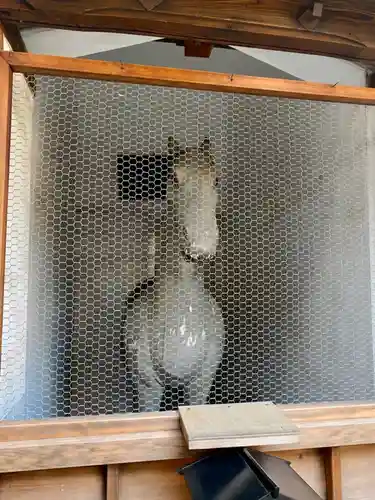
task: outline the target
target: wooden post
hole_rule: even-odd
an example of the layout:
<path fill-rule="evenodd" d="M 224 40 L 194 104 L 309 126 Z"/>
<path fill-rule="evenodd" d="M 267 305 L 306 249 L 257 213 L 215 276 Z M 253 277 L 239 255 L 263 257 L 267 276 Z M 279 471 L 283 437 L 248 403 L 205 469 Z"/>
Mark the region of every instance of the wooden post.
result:
<path fill-rule="evenodd" d="M 11 68 L 4 59 L 0 58 L 0 364 L 1 362 L 2 331 L 3 315 L 4 293 L 5 265 L 7 214 L 8 196 L 9 165 L 10 153 L 11 119 L 12 85 L 13 76 Z"/>
<path fill-rule="evenodd" d="M 119 500 L 119 474 L 120 466 L 116 464 L 107 465 L 106 490 L 106 500 Z"/>
<path fill-rule="evenodd" d="M 341 459 L 339 447 L 332 447 L 324 450 L 325 464 L 325 471 L 327 491 L 327 500 L 343 500 L 342 483 Z"/>

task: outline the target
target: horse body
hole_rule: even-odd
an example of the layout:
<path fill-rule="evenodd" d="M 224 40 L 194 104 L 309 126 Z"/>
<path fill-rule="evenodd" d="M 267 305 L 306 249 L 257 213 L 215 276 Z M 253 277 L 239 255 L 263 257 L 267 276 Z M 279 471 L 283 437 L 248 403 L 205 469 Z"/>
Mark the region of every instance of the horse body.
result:
<path fill-rule="evenodd" d="M 130 370 L 136 383 L 140 411 L 159 411 L 165 386 L 184 389 L 184 403 L 204 404 L 207 400 L 214 376 L 221 359 L 224 328 L 220 309 L 209 292 L 205 290 L 203 278 L 199 269 L 201 260 L 215 254 L 218 235 L 215 213 L 217 199 L 213 171 L 207 164 L 201 165 L 208 158 L 195 149 L 187 152 L 181 163 L 181 152 L 172 152 L 175 159 L 175 176 L 168 185 L 168 206 L 166 214 L 160 221 L 154 239 L 154 278 L 151 290 L 147 287 L 135 297 L 127 313 L 124 327 L 127 356 L 131 362 Z"/>

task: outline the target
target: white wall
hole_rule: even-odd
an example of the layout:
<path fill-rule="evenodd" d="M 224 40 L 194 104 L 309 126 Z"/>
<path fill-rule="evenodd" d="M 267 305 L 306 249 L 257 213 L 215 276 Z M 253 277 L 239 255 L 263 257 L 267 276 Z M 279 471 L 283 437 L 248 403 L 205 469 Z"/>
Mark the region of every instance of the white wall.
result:
<path fill-rule="evenodd" d="M 117 61 L 134 64 L 140 64 L 188 69 L 212 71 L 213 72 L 221 72 L 273 78 L 298 79 L 298 77 L 290 74 L 283 70 L 270 65 L 257 58 L 246 55 L 238 50 L 222 48 L 213 48 L 210 58 L 184 57 L 184 47 L 169 43 L 165 43 L 160 41 L 155 41 L 150 43 L 144 43 L 126 47 L 86 55 L 85 58 L 98 60 Z"/>
<path fill-rule="evenodd" d="M 299 79 L 312 82 L 356 86 L 366 86 L 366 70 L 361 66 L 355 63 L 341 59 L 322 56 L 317 56 L 309 54 L 294 53 L 282 51 L 261 49 L 244 47 L 236 47 L 237 50 L 252 57 L 260 60 Z"/>
<path fill-rule="evenodd" d="M 7 236 L 4 302 L 2 346 L 0 381 L 1 390 L 0 397 L 0 418 L 15 415 L 22 410 L 22 401 L 25 391 L 26 349 L 27 337 L 27 311 L 29 264 L 30 208 L 31 156 L 31 149 L 33 98 L 23 75 L 15 74 L 13 80 L 13 97 L 11 139 Z M 9 44 L 5 41 L 5 49 L 10 50 Z"/>

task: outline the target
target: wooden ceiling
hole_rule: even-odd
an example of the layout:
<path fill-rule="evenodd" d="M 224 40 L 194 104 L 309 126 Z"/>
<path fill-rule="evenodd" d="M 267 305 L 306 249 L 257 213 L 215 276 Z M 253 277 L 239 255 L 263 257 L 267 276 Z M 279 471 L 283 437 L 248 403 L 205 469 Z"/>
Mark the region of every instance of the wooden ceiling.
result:
<path fill-rule="evenodd" d="M 375 62 L 375 0 L 323 0 L 316 2 L 309 0 L 0 0 L 0 20 L 9 24 L 16 23 L 22 26 L 39 26 L 101 31 L 111 31 L 150 35 L 208 42 L 218 44 L 231 44 L 296 51 L 342 57 L 370 64 Z"/>

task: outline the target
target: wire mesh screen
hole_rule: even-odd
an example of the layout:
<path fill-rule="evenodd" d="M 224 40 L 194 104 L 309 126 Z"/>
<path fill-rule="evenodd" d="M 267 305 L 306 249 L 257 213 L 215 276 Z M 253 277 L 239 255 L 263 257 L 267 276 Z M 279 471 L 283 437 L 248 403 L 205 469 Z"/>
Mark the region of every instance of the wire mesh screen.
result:
<path fill-rule="evenodd" d="M 9 404 L 4 414 L 10 419 L 175 409 L 180 404 L 220 403 L 270 400 L 279 403 L 373 399 L 374 395 L 374 371 L 371 303 L 369 181 L 368 114 L 372 112 L 364 106 L 304 101 L 53 77 L 36 77 L 34 95 L 22 102 L 20 89 L 15 85 L 14 112 L 20 113 L 12 128 L 12 152 L 7 251 L 7 272 L 4 325 L 6 337 L 1 392 Z M 32 123 L 33 144 L 29 147 L 30 130 L 19 130 L 18 120 Z M 20 340 L 8 342 L 16 333 Z"/>

